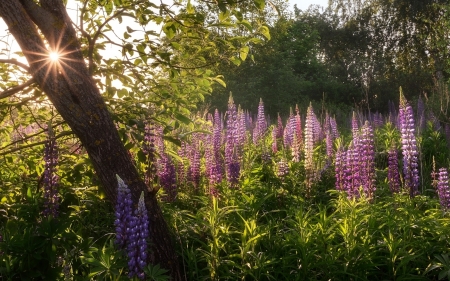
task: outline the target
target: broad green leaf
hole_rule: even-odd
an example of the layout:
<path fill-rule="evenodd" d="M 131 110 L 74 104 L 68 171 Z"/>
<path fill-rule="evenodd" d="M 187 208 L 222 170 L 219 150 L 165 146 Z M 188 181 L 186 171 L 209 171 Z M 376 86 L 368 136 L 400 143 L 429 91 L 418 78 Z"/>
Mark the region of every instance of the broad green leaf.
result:
<path fill-rule="evenodd" d="M 269 40 L 271 39 L 270 32 L 267 26 L 261 26 L 259 30 L 261 34 Z"/>
<path fill-rule="evenodd" d="M 166 35 L 168 39 L 172 39 L 175 36 L 177 28 L 173 22 L 169 22 L 165 24 L 162 29 L 163 31 Z"/>
<path fill-rule="evenodd" d="M 247 46 L 243 46 L 240 50 L 240 59 L 241 57 L 242 61 L 245 61 L 247 57 L 249 51 L 249 47 Z"/>

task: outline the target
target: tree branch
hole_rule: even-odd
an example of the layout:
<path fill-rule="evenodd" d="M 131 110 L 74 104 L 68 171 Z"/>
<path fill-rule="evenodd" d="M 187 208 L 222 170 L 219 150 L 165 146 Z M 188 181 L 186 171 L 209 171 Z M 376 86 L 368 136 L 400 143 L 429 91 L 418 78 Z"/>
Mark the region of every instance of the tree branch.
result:
<path fill-rule="evenodd" d="M 27 71 L 29 71 L 29 67 L 25 64 L 20 62 L 15 59 L 0 59 L 0 63 L 4 63 L 13 64 L 18 66 L 22 68 Z"/>
<path fill-rule="evenodd" d="M 3 99 L 13 95 L 31 85 L 35 83 L 35 82 L 34 78 L 32 78 L 23 84 L 16 86 L 10 88 L 2 92 L 0 92 L 0 99 Z"/>
<path fill-rule="evenodd" d="M 32 147 L 44 144 L 48 141 L 46 140 L 30 144 L 17 147 L 4 152 L 0 152 L 0 156 L 6 155 L 23 149 Z M 55 136 L 55 139 L 58 139 L 65 136 L 71 135 L 74 133 L 71 131 L 65 131 Z"/>

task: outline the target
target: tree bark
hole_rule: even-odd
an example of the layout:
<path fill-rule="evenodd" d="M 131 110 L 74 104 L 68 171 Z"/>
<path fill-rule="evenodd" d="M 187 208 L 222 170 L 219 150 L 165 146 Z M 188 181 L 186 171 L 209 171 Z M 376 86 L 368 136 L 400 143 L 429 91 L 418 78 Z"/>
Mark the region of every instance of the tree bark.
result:
<path fill-rule="evenodd" d="M 148 189 L 144 182 L 140 177 L 127 151 L 123 145 L 104 101 L 95 83 L 86 66 L 75 30 L 61 0 L 40 0 L 39 5 L 31 0 L 0 0 L 0 15 L 6 23 L 11 33 L 17 41 L 29 64 L 29 71 L 33 79 L 46 94 L 55 107 L 85 147 L 107 196 L 110 201 L 115 202 L 116 198 L 117 185 L 116 174 L 120 176 L 130 188 L 132 194 L 133 202 L 137 203 L 141 192 L 145 192 L 145 200 L 150 220 L 151 252 L 151 263 L 158 263 L 164 268 L 170 271 L 172 280 L 183 280 L 181 270 L 170 237 L 168 228 L 156 199 L 156 192 Z M 63 55 L 59 63 L 52 63 L 48 57 L 50 51 L 57 51 Z M 40 30 L 46 42 L 41 37 Z M 50 50 L 46 46 L 47 42 Z"/>

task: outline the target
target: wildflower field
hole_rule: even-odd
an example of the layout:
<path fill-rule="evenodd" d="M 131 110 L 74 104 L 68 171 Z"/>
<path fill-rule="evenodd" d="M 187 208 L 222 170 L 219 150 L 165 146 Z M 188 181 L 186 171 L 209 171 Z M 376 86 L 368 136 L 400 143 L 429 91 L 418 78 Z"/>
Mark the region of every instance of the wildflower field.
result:
<path fill-rule="evenodd" d="M 216 111 L 194 117 L 172 130 L 151 119 L 117 123 L 120 135 L 150 189 L 159 189 L 158 197 L 187 280 L 450 280 L 450 192 L 448 174 L 450 166 L 450 125 L 439 120 L 420 98 L 412 104 L 401 95 L 399 104 L 389 103 L 389 113 L 384 114 L 361 111 L 330 113 L 325 109 L 318 111 L 310 105 L 304 110 L 293 108 L 287 118 L 265 116 L 262 100 L 255 115 L 238 107 L 230 96 L 227 112 Z M 147 249 L 152 219 L 148 217 L 142 200 L 133 203 L 127 184 L 118 175 L 117 202 L 107 202 L 88 158 L 82 146 L 70 136 L 58 134 L 61 124 L 10 125 L 0 132 L 2 144 L 18 145 L 31 141 L 39 144 L 19 149 L 3 156 L 0 172 L 0 280 L 169 280 L 167 271 L 156 264 L 151 264 L 152 252 Z M 47 139 L 40 139 L 38 132 L 47 132 Z M 15 120 L 22 120 L 18 112 Z"/>

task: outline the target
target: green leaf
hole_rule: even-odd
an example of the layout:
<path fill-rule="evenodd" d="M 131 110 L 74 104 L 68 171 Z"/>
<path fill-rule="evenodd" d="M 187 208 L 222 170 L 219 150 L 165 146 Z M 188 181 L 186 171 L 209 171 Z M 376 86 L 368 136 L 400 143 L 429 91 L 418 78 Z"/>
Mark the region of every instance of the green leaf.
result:
<path fill-rule="evenodd" d="M 241 60 L 238 58 L 234 56 L 230 58 L 230 61 L 237 66 L 239 66 L 241 64 Z"/>
<path fill-rule="evenodd" d="M 177 29 L 174 23 L 173 22 L 169 22 L 165 24 L 162 29 L 163 31 L 166 35 L 168 39 L 172 39 L 176 34 L 176 31 Z"/>
<path fill-rule="evenodd" d="M 249 51 L 249 47 L 247 46 L 245 46 L 241 48 L 240 51 L 240 58 L 243 60 L 241 61 L 245 61 L 247 57 Z"/>
<path fill-rule="evenodd" d="M 166 275 L 168 272 L 168 270 L 164 269 L 159 266 L 159 264 L 155 265 L 151 265 L 150 263 L 144 270 L 144 271 L 146 274 L 150 279 L 150 280 L 159 281 L 168 281 L 170 276 Z"/>
<path fill-rule="evenodd" d="M 261 34 L 269 40 L 271 39 L 270 32 L 267 26 L 261 26 L 259 30 Z"/>
<path fill-rule="evenodd" d="M 265 0 L 254 0 L 254 3 L 257 8 L 261 10 L 264 10 L 265 6 Z"/>
<path fill-rule="evenodd" d="M 253 30 L 252 25 L 246 20 L 241 20 L 237 23 L 240 25 L 242 25 L 246 28 L 247 28 L 248 31 L 252 32 Z"/>
<path fill-rule="evenodd" d="M 110 15 L 113 9 L 113 2 L 111 1 L 107 1 L 107 3 L 105 5 L 105 10 L 107 15 Z"/>
<path fill-rule="evenodd" d="M 180 113 L 176 113 L 175 116 L 176 119 L 187 125 L 189 125 L 192 121 L 191 119 L 186 116 L 184 116 L 184 115 Z"/>

